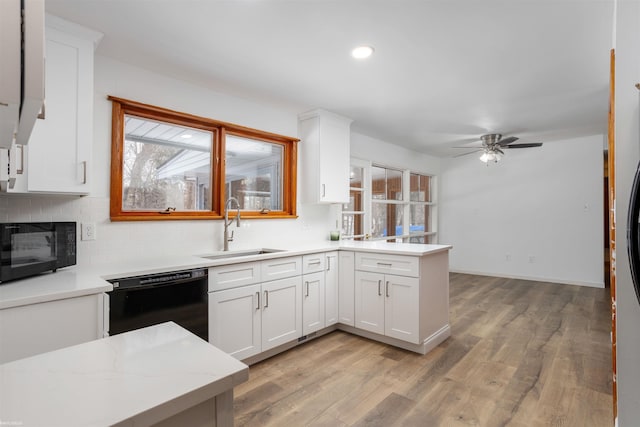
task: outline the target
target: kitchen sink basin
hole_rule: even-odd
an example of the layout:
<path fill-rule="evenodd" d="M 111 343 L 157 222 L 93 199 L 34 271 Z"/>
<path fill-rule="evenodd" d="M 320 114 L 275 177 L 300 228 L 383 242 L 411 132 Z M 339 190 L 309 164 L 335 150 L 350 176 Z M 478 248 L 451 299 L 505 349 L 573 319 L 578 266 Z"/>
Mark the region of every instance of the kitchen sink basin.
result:
<path fill-rule="evenodd" d="M 221 252 L 209 255 L 204 255 L 200 257 L 209 259 L 213 260 L 222 259 L 259 255 L 264 254 L 269 254 L 273 253 L 284 252 L 284 250 L 279 249 L 261 248 L 253 249 L 233 251 Z"/>

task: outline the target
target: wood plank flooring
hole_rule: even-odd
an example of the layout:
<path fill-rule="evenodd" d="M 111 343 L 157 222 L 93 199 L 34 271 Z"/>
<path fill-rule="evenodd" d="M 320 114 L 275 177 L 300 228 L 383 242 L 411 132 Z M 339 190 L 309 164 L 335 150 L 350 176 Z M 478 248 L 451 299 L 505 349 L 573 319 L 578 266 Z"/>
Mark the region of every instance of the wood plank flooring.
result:
<path fill-rule="evenodd" d="M 429 354 L 423 356 L 338 331 L 324 336 L 252 366 L 249 380 L 235 389 L 235 426 L 492 426 L 528 427 L 545 426 L 603 427 L 612 425 L 612 397 L 609 290 L 520 280 L 458 274 L 450 274 L 450 311 L 452 336 Z"/>

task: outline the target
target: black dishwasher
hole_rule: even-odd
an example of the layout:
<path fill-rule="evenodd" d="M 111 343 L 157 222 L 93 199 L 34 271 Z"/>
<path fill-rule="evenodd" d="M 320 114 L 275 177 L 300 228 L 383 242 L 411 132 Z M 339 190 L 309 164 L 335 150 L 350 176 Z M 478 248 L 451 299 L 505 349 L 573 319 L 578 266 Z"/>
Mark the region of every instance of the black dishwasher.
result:
<path fill-rule="evenodd" d="M 189 270 L 131 277 L 109 280 L 115 289 L 109 293 L 109 335 L 113 335 L 168 321 L 172 321 L 208 341 L 208 270 L 204 268 Z"/>

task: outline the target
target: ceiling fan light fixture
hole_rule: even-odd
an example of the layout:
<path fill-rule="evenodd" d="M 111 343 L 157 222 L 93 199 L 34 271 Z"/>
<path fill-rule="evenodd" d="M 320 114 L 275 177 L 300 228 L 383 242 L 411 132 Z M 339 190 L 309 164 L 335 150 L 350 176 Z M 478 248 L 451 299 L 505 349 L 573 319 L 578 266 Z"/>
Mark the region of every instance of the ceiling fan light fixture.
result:
<path fill-rule="evenodd" d="M 496 163 L 500 161 L 502 157 L 502 154 L 496 151 L 490 149 L 484 150 L 479 159 L 483 162 L 489 164 L 487 163 L 492 162 Z"/>

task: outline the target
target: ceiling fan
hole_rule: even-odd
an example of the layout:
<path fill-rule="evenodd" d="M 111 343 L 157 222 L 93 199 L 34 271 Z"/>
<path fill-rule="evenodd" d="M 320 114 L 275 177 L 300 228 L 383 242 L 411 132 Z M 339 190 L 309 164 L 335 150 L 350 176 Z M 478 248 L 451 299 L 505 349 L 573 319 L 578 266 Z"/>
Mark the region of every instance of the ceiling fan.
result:
<path fill-rule="evenodd" d="M 482 144 L 483 145 L 474 151 L 457 156 L 458 157 L 477 152 L 482 151 L 482 155 L 480 156 L 480 160 L 486 163 L 492 162 L 497 163 L 504 155 L 503 149 L 526 148 L 538 147 L 542 146 L 542 143 L 523 143 L 513 144 L 520 138 L 512 136 L 502 139 L 502 134 L 494 134 L 485 134 L 480 137 Z M 468 149 L 474 147 L 453 147 L 456 148 L 464 148 Z"/>

